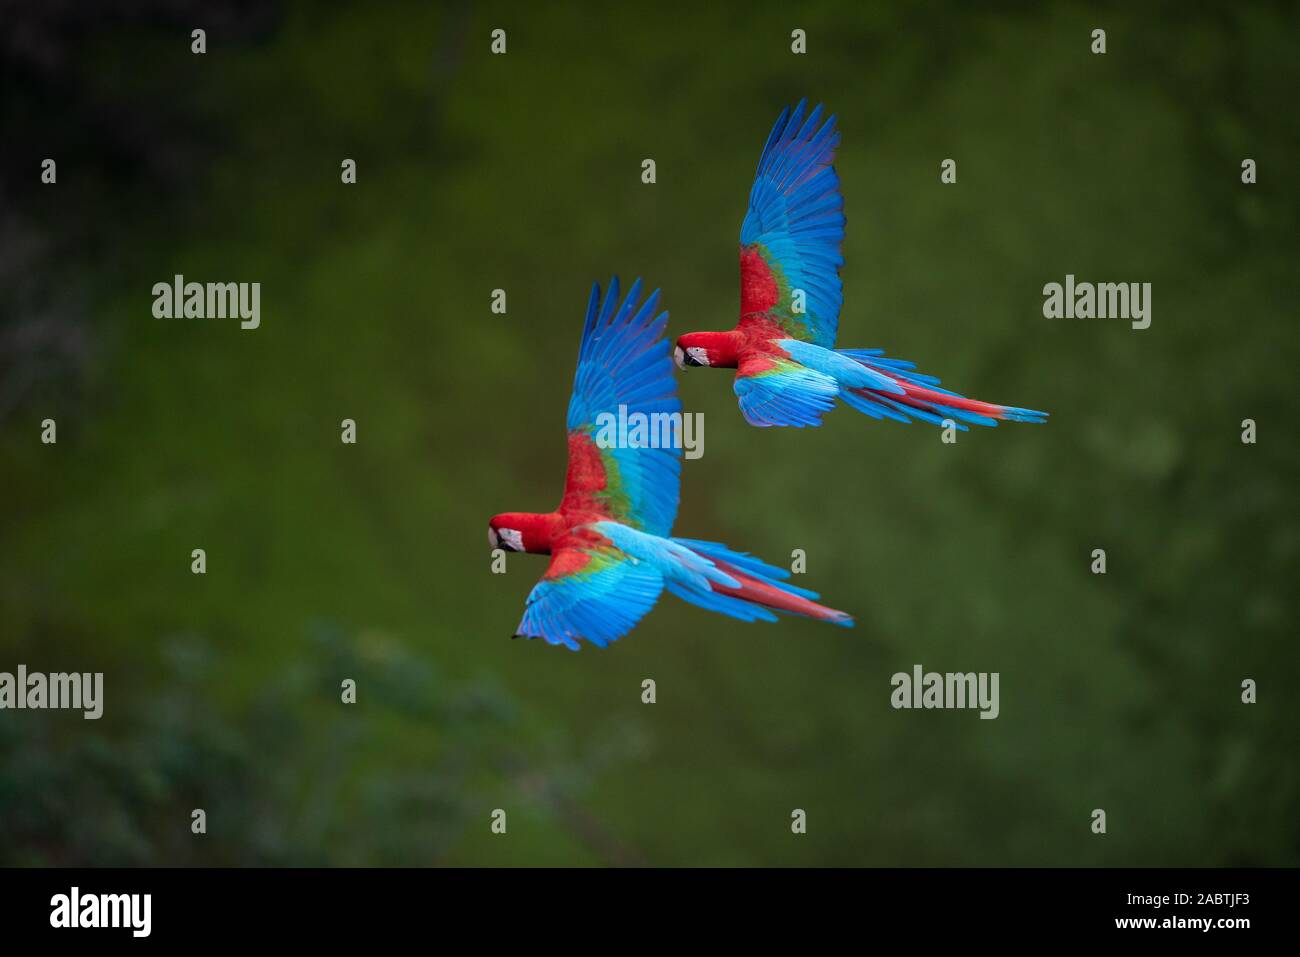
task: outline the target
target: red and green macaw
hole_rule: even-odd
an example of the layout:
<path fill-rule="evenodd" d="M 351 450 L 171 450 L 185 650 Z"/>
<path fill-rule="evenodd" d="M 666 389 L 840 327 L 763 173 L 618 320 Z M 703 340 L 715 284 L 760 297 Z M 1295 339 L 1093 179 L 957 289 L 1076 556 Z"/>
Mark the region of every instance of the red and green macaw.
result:
<path fill-rule="evenodd" d="M 752 426 L 816 426 L 838 399 L 869 416 L 907 422 L 913 419 L 941 424 L 947 419 L 964 431 L 967 423 L 994 426 L 998 420 L 1043 423 L 1048 413 L 972 400 L 939 387 L 939 379 L 915 372 L 912 362 L 885 357 L 882 350 L 836 350 L 834 346 L 843 296 L 840 275 L 845 218 L 837 173 L 832 165 L 839 139 L 833 115 L 819 126 L 821 105 L 805 116 L 805 101 L 783 110 L 763 148 L 740 235 L 741 306 L 738 325 L 730 331 L 688 333 L 677 338 L 674 358 L 679 367 L 706 366 L 737 369 L 733 385 L 743 415 Z"/>
<path fill-rule="evenodd" d="M 517 634 L 578 650 L 580 639 L 602 647 L 628 633 L 654 605 L 664 589 L 700 607 L 746 621 L 774 621 L 778 611 L 848 626 L 854 622 L 848 614 L 817 604 L 816 593 L 788 584 L 789 572 L 717 543 L 670 537 L 679 500 L 680 447 L 615 447 L 599 437 L 601 413 L 636 415 L 680 414 L 673 367 L 664 334 L 668 313 L 655 314 L 660 295 L 657 289 L 638 307 L 642 283 L 637 279 L 620 307 L 617 277 L 601 302 L 599 285 L 592 286 L 573 391 L 568 410 L 568 464 L 564 494 L 557 509 L 548 513 L 502 513 L 489 520 L 490 547 L 552 556 L 542 579 L 531 591 Z"/>

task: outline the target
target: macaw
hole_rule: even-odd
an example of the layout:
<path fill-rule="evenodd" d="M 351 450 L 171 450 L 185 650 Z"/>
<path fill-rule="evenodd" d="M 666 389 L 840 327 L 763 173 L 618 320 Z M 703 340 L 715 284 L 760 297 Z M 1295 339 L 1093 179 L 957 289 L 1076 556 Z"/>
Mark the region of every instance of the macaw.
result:
<path fill-rule="evenodd" d="M 693 332 L 678 337 L 673 354 L 678 367 L 705 366 L 737 369 L 733 386 L 745 419 L 754 426 L 816 426 L 838 399 L 869 416 L 907 422 L 915 419 L 942 425 L 947 419 L 964 432 L 967 423 L 994 426 L 997 420 L 1043 423 L 1048 413 L 972 400 L 939 387 L 939 379 L 913 371 L 914 363 L 884 356 L 882 349 L 834 349 L 843 296 L 840 275 L 845 218 L 834 158 L 839 139 L 833 115 L 819 126 L 823 108 L 819 105 L 805 117 L 805 100 L 792 110 L 785 108 L 776 122 L 761 154 L 740 236 L 741 305 L 738 325 L 728 332 Z"/>
<path fill-rule="evenodd" d="M 502 513 L 490 518 L 488 537 L 491 548 L 551 555 L 550 564 L 530 594 L 515 637 L 538 638 L 577 651 L 580 638 L 602 648 L 630 631 L 655 604 L 664 589 L 700 607 L 746 621 L 773 621 L 779 611 L 852 627 L 852 616 L 816 603 L 818 594 L 785 582 L 790 572 L 718 543 L 671 537 L 679 496 L 680 447 L 617 447 L 599 432 L 603 413 L 617 414 L 622 405 L 630 421 L 633 414 L 680 416 L 673 365 L 664 335 L 668 312 L 655 315 L 660 293 L 656 289 L 640 306 L 641 282 L 638 278 L 618 308 L 619 286 L 615 276 L 602 303 L 598 283 L 590 295 L 567 422 L 568 462 L 564 493 L 558 507 L 550 513 Z"/>

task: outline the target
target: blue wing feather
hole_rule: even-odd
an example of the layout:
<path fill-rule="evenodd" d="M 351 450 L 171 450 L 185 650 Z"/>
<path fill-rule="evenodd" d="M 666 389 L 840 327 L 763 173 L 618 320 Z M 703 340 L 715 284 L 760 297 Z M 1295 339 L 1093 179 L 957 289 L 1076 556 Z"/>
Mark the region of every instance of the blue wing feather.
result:
<path fill-rule="evenodd" d="M 656 603 L 662 591 L 663 579 L 654 567 L 636 563 L 618 549 L 565 547 L 554 552 L 550 568 L 563 567 L 572 563 L 577 553 L 585 554 L 587 562 L 580 570 L 550 577 L 550 572 L 531 590 L 517 634 L 529 638 L 540 637 L 552 645 L 561 645 L 575 651 L 579 650 L 579 639 L 584 639 L 599 647 L 604 647 L 630 631 Z"/>
<path fill-rule="evenodd" d="M 676 392 L 673 362 L 664 336 L 668 312 L 656 313 L 660 296 L 657 289 L 639 304 L 642 282 L 637 278 L 619 307 L 619 281 L 614 277 L 602 302 L 599 285 L 594 283 L 589 301 L 573 391 L 568 410 L 567 426 L 570 431 L 584 433 L 596 441 L 601 413 L 608 413 L 617 419 L 622 405 L 627 415 L 642 414 L 652 423 L 656 414 L 678 415 L 681 408 Z M 659 448 L 610 446 L 600 449 L 606 472 L 607 488 L 598 493 L 611 517 L 652 534 L 669 535 L 678 507 L 681 446 L 675 445 Z"/>
<path fill-rule="evenodd" d="M 840 390 L 836 380 L 821 372 L 804 367 L 793 361 L 774 359 L 770 368 L 752 375 L 743 362 L 733 381 L 733 388 L 743 415 L 750 424 L 761 427 L 775 426 L 814 427 L 819 425 L 823 415 L 834 406 Z"/>
<path fill-rule="evenodd" d="M 760 158 L 740 236 L 741 249 L 756 248 L 775 278 L 778 289 L 778 303 L 766 313 L 793 337 L 829 347 L 834 344 L 843 297 L 839 270 L 843 263 L 841 251 L 845 221 L 838 176 L 832 164 L 840 140 L 833 115 L 818 128 L 822 112 L 820 104 L 805 117 L 806 101 L 801 101 L 792 112 L 786 107 L 773 127 Z M 806 299 L 802 313 L 794 309 L 793 290 L 802 290 Z M 742 319 L 751 312 L 742 300 Z"/>

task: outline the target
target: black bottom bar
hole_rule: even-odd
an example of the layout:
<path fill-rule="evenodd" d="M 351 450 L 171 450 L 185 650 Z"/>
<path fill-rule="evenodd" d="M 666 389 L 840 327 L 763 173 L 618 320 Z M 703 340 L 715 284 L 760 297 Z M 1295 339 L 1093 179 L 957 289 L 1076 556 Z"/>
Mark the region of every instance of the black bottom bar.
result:
<path fill-rule="evenodd" d="M 95 946 L 112 941 L 158 940 L 169 944 L 238 944 L 269 939 L 335 946 L 413 934 L 438 947 L 435 935 L 448 934 L 444 946 L 463 947 L 462 932 L 482 934 L 485 944 L 518 934 L 556 941 L 585 938 L 613 922 L 613 933 L 666 941 L 677 926 L 693 935 L 707 927 L 730 938 L 837 931 L 860 935 L 922 934 L 925 940 L 1015 941 L 1107 936 L 1143 941 L 1208 939 L 1229 944 L 1262 933 L 1271 938 L 1288 930 L 1297 884 L 1295 869 L 714 870 L 266 870 L 260 869 L 12 870 L 0 871 L 0 912 L 7 942 L 36 938 Z"/>

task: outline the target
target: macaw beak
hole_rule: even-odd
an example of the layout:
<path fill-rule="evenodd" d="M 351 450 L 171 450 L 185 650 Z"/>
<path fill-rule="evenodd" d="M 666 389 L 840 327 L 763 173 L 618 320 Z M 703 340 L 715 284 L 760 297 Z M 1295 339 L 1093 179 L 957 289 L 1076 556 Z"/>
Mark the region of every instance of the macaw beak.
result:
<path fill-rule="evenodd" d="M 490 548 L 495 549 L 499 547 L 499 538 L 495 529 L 489 526 L 488 533 L 488 539 Z"/>
<path fill-rule="evenodd" d="M 683 349 L 679 346 L 675 346 L 673 354 L 673 360 L 678 369 L 684 370 L 686 367 L 686 357 Z"/>

